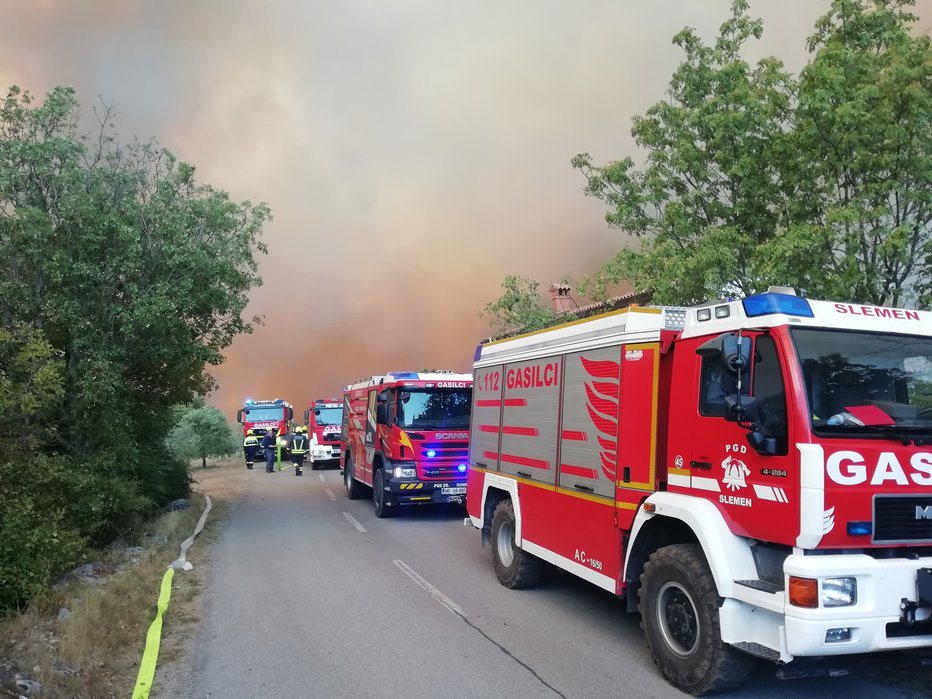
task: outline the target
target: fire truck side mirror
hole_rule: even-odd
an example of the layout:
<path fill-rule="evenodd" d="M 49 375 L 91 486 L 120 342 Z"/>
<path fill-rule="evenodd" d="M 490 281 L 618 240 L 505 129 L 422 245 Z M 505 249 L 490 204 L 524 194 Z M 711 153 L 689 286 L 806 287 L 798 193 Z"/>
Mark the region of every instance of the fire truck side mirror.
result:
<path fill-rule="evenodd" d="M 245 409 L 240 409 L 237 413 L 237 421 L 239 424 L 243 424 L 244 420 L 244 415 Z"/>
<path fill-rule="evenodd" d="M 304 419 L 306 424 L 309 424 L 310 409 L 306 409 L 304 413 Z"/>
<path fill-rule="evenodd" d="M 743 395 L 740 398 L 736 395 L 727 395 L 724 400 L 724 418 L 731 422 L 739 422 L 750 423 L 756 425 L 758 421 L 758 404 L 754 397 Z"/>
<path fill-rule="evenodd" d="M 722 370 L 733 375 L 746 372 L 750 365 L 751 355 L 751 340 L 747 337 L 739 337 L 733 333 L 722 336 Z"/>
<path fill-rule="evenodd" d="M 287 421 L 292 421 L 294 416 L 294 412 L 292 408 L 287 408 Z"/>
<path fill-rule="evenodd" d="M 389 404 L 383 401 L 378 403 L 376 407 L 376 424 L 385 425 L 389 424 Z"/>

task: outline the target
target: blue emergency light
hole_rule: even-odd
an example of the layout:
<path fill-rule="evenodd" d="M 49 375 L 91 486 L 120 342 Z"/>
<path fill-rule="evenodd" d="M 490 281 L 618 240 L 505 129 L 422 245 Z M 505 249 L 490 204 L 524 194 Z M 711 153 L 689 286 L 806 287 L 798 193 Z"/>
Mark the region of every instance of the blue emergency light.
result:
<path fill-rule="evenodd" d="M 251 405 L 255 402 L 252 399 L 248 398 L 245 401 L 245 405 Z"/>
<path fill-rule="evenodd" d="M 397 379 L 407 379 L 416 380 L 419 378 L 419 374 L 416 372 L 411 372 L 408 371 L 404 372 L 389 372 L 391 376 Z"/>
<path fill-rule="evenodd" d="M 426 451 L 426 456 L 429 458 L 434 458 L 436 455 L 436 451 L 432 449 L 430 449 Z"/>
<path fill-rule="evenodd" d="M 746 317 L 756 317 L 773 314 L 782 314 L 800 317 L 815 317 L 807 300 L 794 295 L 778 293 L 764 293 L 746 297 L 742 302 Z"/>
<path fill-rule="evenodd" d="M 460 473 L 466 472 L 467 468 L 467 464 L 459 464 L 457 468 Z"/>

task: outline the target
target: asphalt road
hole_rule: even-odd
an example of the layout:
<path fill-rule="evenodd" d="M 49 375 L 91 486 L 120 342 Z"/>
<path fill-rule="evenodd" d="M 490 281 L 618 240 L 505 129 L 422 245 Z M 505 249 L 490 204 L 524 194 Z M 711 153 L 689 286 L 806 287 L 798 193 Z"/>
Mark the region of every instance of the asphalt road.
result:
<path fill-rule="evenodd" d="M 624 613 L 624 606 L 611 595 L 558 570 L 539 589 L 512 591 L 500 586 L 492 570 L 489 550 L 481 548 L 479 532 L 463 525 L 463 508 L 412 510 L 395 519 L 377 520 L 370 500 L 347 500 L 338 470 L 309 471 L 299 479 L 289 471 L 268 475 L 258 468 L 214 547 L 201 627 L 191 647 L 187 676 L 175 680 L 189 697 L 664 697 L 683 696 L 660 677 L 647 654 L 637 616 Z M 911 695 L 857 678 L 777 681 L 770 667 L 764 665 L 734 697 L 902 697 Z"/>

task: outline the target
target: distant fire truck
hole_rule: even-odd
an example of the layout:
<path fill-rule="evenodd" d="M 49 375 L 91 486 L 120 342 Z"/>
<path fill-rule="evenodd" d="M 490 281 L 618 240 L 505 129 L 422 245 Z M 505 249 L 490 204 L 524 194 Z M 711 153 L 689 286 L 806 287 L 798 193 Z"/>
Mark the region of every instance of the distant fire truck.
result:
<path fill-rule="evenodd" d="M 339 464 L 341 453 L 343 403 L 338 398 L 328 400 L 318 399 L 314 401 L 313 407 L 306 409 L 304 416 L 311 446 L 310 453 L 312 470 L 316 470 L 322 465 L 333 462 Z"/>
<path fill-rule="evenodd" d="M 293 406 L 282 399 L 264 400 L 255 401 L 247 398 L 243 406 L 237 413 L 237 421 L 243 425 L 243 433 L 244 439 L 253 429 L 264 432 L 270 429 L 274 429 L 278 441 L 282 446 L 282 452 L 283 458 L 287 451 L 287 447 L 282 438 L 290 431 L 294 415 Z"/>
<path fill-rule="evenodd" d="M 467 507 L 470 519 L 491 546 L 495 573 L 504 586 L 518 588 L 537 583 L 545 560 L 627 600 L 627 610 L 640 612 L 649 650 L 667 681 L 685 691 L 700 695 L 738 685 L 749 671 L 751 655 L 777 662 L 779 677 L 845 672 L 858 662 L 853 655 L 893 650 L 898 661 L 929 663 L 932 627 L 932 313 L 856 304 L 804 300 L 787 288 L 775 288 L 763 294 L 686 309 L 632 308 L 528 335 L 480 345 L 475 364 Z"/>
<path fill-rule="evenodd" d="M 358 499 L 371 488 L 376 515 L 381 518 L 393 516 L 401 505 L 460 502 L 465 500 L 472 378 L 470 374 L 409 372 L 394 372 L 381 376 L 375 376 L 345 388 L 343 405 L 344 480 L 348 498 Z"/>

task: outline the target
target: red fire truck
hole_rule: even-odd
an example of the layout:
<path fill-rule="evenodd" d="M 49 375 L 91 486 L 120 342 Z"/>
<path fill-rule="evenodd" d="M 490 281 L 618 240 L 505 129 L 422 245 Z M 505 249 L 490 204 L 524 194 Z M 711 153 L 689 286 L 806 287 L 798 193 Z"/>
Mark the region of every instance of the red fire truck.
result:
<path fill-rule="evenodd" d="M 401 505 L 460 502 L 465 499 L 472 375 L 447 372 L 394 372 L 383 376 L 375 376 L 347 387 L 344 392 L 343 414 L 344 458 L 344 480 L 348 498 L 358 499 L 371 488 L 376 515 L 381 518 L 393 516 Z"/>
<path fill-rule="evenodd" d="M 339 464 L 341 453 L 342 421 L 343 404 L 339 399 L 334 398 L 329 400 L 319 399 L 314 401 L 313 407 L 306 409 L 304 415 L 311 447 L 310 452 L 311 466 L 312 470 L 316 470 L 322 465 L 333 463 Z"/>
<path fill-rule="evenodd" d="M 269 429 L 275 430 L 278 441 L 290 431 L 294 414 L 293 405 L 283 400 L 278 398 L 271 400 L 258 400 L 246 399 L 243 407 L 237 412 L 237 421 L 243 425 L 243 433 L 244 439 L 253 429 L 264 432 Z M 283 457 L 285 454 L 287 445 L 283 445 Z"/>
<path fill-rule="evenodd" d="M 782 287 L 766 293 L 687 309 L 632 308 L 532 334 L 480 345 L 475 361 L 467 507 L 470 519 L 491 545 L 494 571 L 502 584 L 512 589 L 538 583 L 545 560 L 627 600 L 628 611 L 639 611 L 651 656 L 667 680 L 684 691 L 701 694 L 737 685 L 746 677 L 752 655 L 777 662 L 779 677 L 846 672 L 856 664 L 855 654 L 901 651 L 871 658 L 929 662 L 932 628 L 932 312 L 807 300 Z"/>

